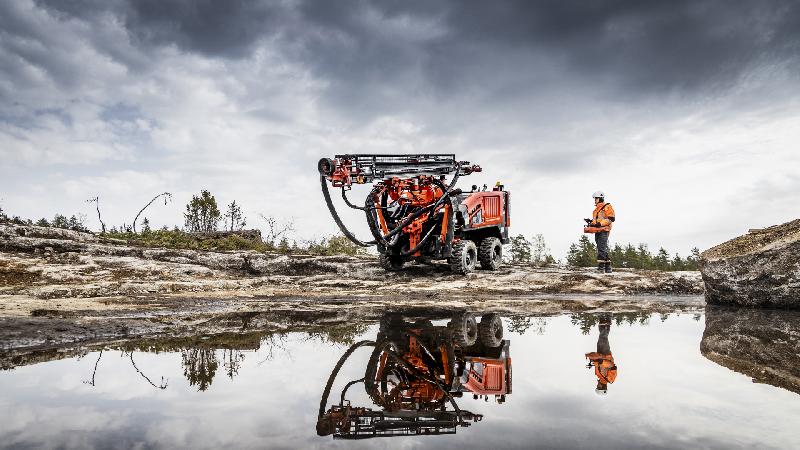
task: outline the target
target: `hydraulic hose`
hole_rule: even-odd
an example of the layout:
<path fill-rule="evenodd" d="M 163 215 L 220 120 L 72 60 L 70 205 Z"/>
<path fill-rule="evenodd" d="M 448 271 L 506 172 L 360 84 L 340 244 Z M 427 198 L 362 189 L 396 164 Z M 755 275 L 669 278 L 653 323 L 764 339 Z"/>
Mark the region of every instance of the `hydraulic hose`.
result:
<path fill-rule="evenodd" d="M 345 362 L 354 351 L 363 346 L 374 346 L 376 345 L 375 341 L 364 340 L 356 343 L 351 346 L 340 358 L 330 375 L 324 390 L 320 403 L 318 418 L 320 418 L 324 415 L 331 388 L 339 371 Z"/>
<path fill-rule="evenodd" d="M 401 256 L 407 256 L 412 255 L 421 249 L 425 245 L 428 240 L 433 234 L 434 228 L 436 228 L 434 224 L 416 246 L 411 249 L 407 251 L 400 251 Z"/>
<path fill-rule="evenodd" d="M 424 213 L 434 210 L 440 206 L 452 194 L 451 191 L 459 177 L 459 171 L 457 171 L 449 186 L 445 186 L 440 180 L 434 179 L 434 182 L 443 190 L 443 194 L 436 202 L 417 211 L 411 214 L 393 229 L 383 236 L 383 240 L 387 240 L 401 231 L 402 229 Z"/>
<path fill-rule="evenodd" d="M 349 388 L 354 385 L 365 381 L 365 377 L 360 379 L 351 381 L 350 382 L 346 384 L 341 393 L 339 406 L 343 406 L 344 404 L 346 393 Z"/>
<path fill-rule="evenodd" d="M 372 241 L 364 242 L 358 239 L 347 229 L 336 211 L 331 199 L 326 179 L 324 175 L 320 175 L 321 188 L 328 208 L 337 225 L 342 233 L 350 240 L 357 245 L 364 247 L 368 247 L 376 244 L 376 241 Z"/>
<path fill-rule="evenodd" d="M 366 207 L 360 207 L 351 203 L 347 197 L 345 188 L 342 185 L 341 191 L 342 197 L 347 206 L 353 209 L 357 209 L 359 210 L 366 211 Z"/>
<path fill-rule="evenodd" d="M 384 193 L 385 188 L 379 186 L 375 186 L 366 198 L 364 209 L 366 216 L 369 229 L 373 236 L 375 241 L 378 245 L 379 252 L 383 253 L 389 245 L 387 241 L 383 237 L 382 230 L 379 229 L 377 214 L 377 209 L 374 204 L 374 197 Z"/>
<path fill-rule="evenodd" d="M 409 224 L 421 215 L 434 210 L 443 204 L 452 194 L 452 190 L 460 176 L 460 163 L 457 163 L 455 174 L 449 185 L 445 186 L 443 182 L 434 178 L 433 181 L 443 190 L 443 195 L 435 202 L 431 205 L 424 207 L 410 215 L 385 235 L 379 230 L 376 218 L 373 217 L 373 212 L 377 209 L 371 201 L 373 196 L 376 192 L 375 188 L 367 198 L 363 208 L 352 204 L 347 198 L 344 189 L 342 191 L 342 196 L 347 205 L 352 208 L 362 210 L 366 213 L 369 227 L 375 239 L 365 242 L 358 239 L 347 229 L 336 211 L 331 199 L 326 179 L 324 175 L 320 175 L 321 188 L 327 205 L 330 212 L 341 232 L 350 240 L 357 245 L 367 247 L 378 244 L 385 248 L 390 247 L 388 240 L 399 233 Z"/>

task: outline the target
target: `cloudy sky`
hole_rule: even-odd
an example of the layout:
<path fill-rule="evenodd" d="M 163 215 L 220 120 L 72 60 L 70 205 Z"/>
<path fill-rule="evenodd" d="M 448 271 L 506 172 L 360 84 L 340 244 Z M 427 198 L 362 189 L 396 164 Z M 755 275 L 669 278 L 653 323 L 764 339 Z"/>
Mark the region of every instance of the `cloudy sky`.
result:
<path fill-rule="evenodd" d="M 91 228 L 100 228 L 87 199 L 99 195 L 107 224 L 130 223 L 139 208 L 158 192 L 171 191 L 174 203 L 154 205 L 147 215 L 156 226 L 182 224 L 182 206 L 200 189 L 211 189 L 220 203 L 241 202 L 252 226 L 263 226 L 258 214 L 294 219 L 297 239 L 320 237 L 337 231 L 319 194 L 316 160 L 339 153 L 442 152 L 482 165 L 484 172 L 463 180 L 464 186 L 502 181 L 512 192 L 514 233 L 543 233 L 557 258 L 581 235 L 582 219 L 592 212 L 591 192 L 603 189 L 619 214 L 612 242 L 642 242 L 686 254 L 692 246 L 708 247 L 751 229 L 800 217 L 800 4 L 792 1 L 497 1 L 308 1 L 18 0 L 0 2 L 0 205 L 9 214 L 33 218 L 84 213 Z M 362 215 L 347 217 L 365 237 Z"/>

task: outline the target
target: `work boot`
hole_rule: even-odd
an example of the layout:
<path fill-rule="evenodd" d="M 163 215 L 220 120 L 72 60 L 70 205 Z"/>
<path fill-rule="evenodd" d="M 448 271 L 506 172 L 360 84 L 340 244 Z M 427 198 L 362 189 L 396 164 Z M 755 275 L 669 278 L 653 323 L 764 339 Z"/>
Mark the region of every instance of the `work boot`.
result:
<path fill-rule="evenodd" d="M 604 272 L 607 273 L 612 273 L 611 263 L 610 262 L 606 262 L 604 265 Z"/>

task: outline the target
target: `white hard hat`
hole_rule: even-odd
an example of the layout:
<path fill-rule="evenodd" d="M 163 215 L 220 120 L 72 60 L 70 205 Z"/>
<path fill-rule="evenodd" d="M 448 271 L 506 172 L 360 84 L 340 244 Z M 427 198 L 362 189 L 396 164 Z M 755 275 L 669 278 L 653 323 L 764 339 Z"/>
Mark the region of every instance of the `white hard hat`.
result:
<path fill-rule="evenodd" d="M 607 389 L 596 389 L 595 392 L 595 394 L 599 396 L 603 396 L 607 395 Z"/>
<path fill-rule="evenodd" d="M 595 191 L 592 195 L 593 198 L 604 198 L 605 196 L 604 192 L 597 190 L 599 191 Z"/>

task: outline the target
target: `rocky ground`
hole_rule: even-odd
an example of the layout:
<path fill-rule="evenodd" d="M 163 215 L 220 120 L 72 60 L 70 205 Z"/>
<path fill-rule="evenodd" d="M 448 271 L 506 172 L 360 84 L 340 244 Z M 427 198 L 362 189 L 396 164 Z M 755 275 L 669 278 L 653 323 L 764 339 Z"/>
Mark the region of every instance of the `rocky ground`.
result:
<path fill-rule="evenodd" d="M 373 257 L 286 255 L 243 251 L 217 252 L 136 247 L 90 234 L 51 228 L 0 224 L 0 351 L 7 357 L 19 351 L 52 349 L 70 343 L 104 342 L 125 337 L 161 334 L 184 335 L 236 331 L 256 318 L 272 328 L 314 317 L 314 323 L 345 322 L 355 313 L 362 319 L 393 308 L 457 308 L 540 314 L 559 311 L 632 310 L 657 311 L 668 307 L 657 295 L 670 295 L 670 302 L 694 306 L 702 305 L 703 284 L 698 272 L 656 272 L 621 270 L 609 275 L 586 270 L 509 266 L 494 272 L 478 271 L 467 276 L 453 275 L 444 264 L 413 264 L 400 273 L 386 273 Z"/>

